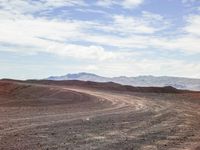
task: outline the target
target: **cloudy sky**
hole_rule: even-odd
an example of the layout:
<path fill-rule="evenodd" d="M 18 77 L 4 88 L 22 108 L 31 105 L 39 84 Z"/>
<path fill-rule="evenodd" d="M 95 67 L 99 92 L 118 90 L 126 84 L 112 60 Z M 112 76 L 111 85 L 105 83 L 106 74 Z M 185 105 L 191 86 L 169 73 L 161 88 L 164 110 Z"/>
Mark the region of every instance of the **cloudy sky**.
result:
<path fill-rule="evenodd" d="M 14 78 L 18 79 L 37 78 L 44 78 L 53 75 L 63 75 L 68 73 L 85 72 L 89 72 L 107 76 L 118 76 L 122 75 L 131 76 L 143 75 L 170 76 L 176 76 L 200 78 L 200 0 L 95 0 L 0 0 L 0 78 Z"/>

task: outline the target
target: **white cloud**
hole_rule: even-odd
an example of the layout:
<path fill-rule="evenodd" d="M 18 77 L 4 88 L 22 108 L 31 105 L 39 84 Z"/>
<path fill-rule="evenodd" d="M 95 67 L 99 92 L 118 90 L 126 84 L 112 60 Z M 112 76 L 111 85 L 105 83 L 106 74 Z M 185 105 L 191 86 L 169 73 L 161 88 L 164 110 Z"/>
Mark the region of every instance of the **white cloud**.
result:
<path fill-rule="evenodd" d="M 133 17 L 131 18 L 127 18 L 123 16 L 117 16 L 118 18 L 111 25 L 106 28 L 102 25 L 94 22 L 69 20 L 63 21 L 42 19 L 26 18 L 14 20 L 10 19 L 0 21 L 0 42 L 5 44 L 1 44 L 1 51 L 4 50 L 8 51 L 23 52 L 28 54 L 33 53 L 43 52 L 47 53 L 56 54 L 60 56 L 70 57 L 78 59 L 94 59 L 99 60 L 120 59 L 133 56 L 134 49 L 148 49 L 149 47 L 166 50 L 175 51 L 179 50 L 188 53 L 200 53 L 199 37 L 191 35 L 193 32 L 190 27 L 194 25 L 189 24 L 185 27 L 187 32 L 189 32 L 189 35 L 178 36 L 171 39 L 168 38 L 150 35 L 137 35 L 133 32 L 146 33 L 155 32 L 153 27 L 150 26 L 150 28 L 142 26 L 142 21 L 137 24 Z M 96 28 L 96 25 L 100 25 L 100 30 L 110 29 L 115 35 L 93 34 L 88 33 L 84 30 Z M 112 51 L 107 51 L 107 49 L 103 48 L 103 45 L 114 46 L 121 50 L 121 52 Z M 75 42 L 78 41 L 93 43 L 87 46 L 78 44 L 70 44 L 70 42 Z M 127 27 L 125 23 L 132 24 L 134 26 Z M 194 34 L 199 32 L 195 31 L 198 30 L 197 26 L 195 25 L 195 30 Z M 118 36 L 119 33 L 122 33 L 127 36 Z M 122 49 L 129 49 L 129 52 L 125 51 Z M 160 20 L 162 18 L 156 17 Z M 136 28 L 139 31 L 135 31 Z M 10 44 L 12 46 L 7 46 Z M 192 24 L 196 24 L 195 22 Z"/>
<path fill-rule="evenodd" d="M 122 3 L 122 5 L 126 8 L 132 8 L 137 6 L 143 3 L 144 0 L 124 0 Z"/>
<path fill-rule="evenodd" d="M 128 17 L 120 15 L 116 15 L 118 16 L 114 16 L 114 24 L 113 29 L 116 30 L 117 30 L 121 32 L 132 33 L 151 33 L 155 32 L 156 29 L 149 25 L 148 26 L 148 22 L 144 22 L 146 21 L 142 19 L 138 19 L 133 17 Z"/>
<path fill-rule="evenodd" d="M 93 46 L 95 45 L 87 46 L 76 45 L 68 44 L 62 44 L 54 43 L 54 44 L 50 46 L 47 48 L 47 52 L 50 53 L 57 54 L 61 56 L 65 56 L 78 59 L 84 59 L 88 60 L 92 59 L 97 61 L 112 60 L 118 60 L 125 55 L 127 54 L 123 52 L 113 52 L 105 51 L 105 49 L 103 47 L 99 46 Z M 57 50 L 58 49 L 60 50 Z"/>
<path fill-rule="evenodd" d="M 185 53 L 200 53 L 200 47 L 199 43 L 200 39 L 200 15 L 191 15 L 185 19 L 187 23 L 182 29 L 181 27 L 182 33 L 177 33 L 177 35 L 172 37 L 162 36 L 155 36 L 154 33 L 160 31 L 169 27 L 170 23 L 166 21 L 161 15 L 154 14 L 147 12 L 143 12 L 143 18 L 139 19 L 133 17 L 121 16 L 114 16 L 114 20 L 112 25 L 104 27 L 101 28 L 110 32 L 116 33 L 116 35 L 112 35 L 94 36 L 88 35 L 87 39 L 96 43 L 101 44 L 105 44 L 122 48 L 127 48 L 131 49 L 138 48 L 150 48 L 148 47 L 172 51 L 179 51 Z M 118 34 L 127 35 L 122 37 L 117 35 Z M 139 34 L 141 33 L 145 33 L 148 35 Z M 164 24 L 161 26 L 160 21 Z M 156 25 L 160 26 L 156 29 Z"/>
<path fill-rule="evenodd" d="M 152 13 L 143 11 L 141 16 L 139 18 L 137 15 L 137 17 L 125 15 L 115 15 L 111 16 L 111 19 L 109 23 L 105 24 L 100 24 L 98 23 L 92 27 L 100 30 L 102 30 L 105 32 L 111 33 L 111 32 L 117 35 L 126 35 L 148 34 L 152 34 L 159 31 L 166 29 L 168 26 L 169 28 L 170 23 L 161 16 L 157 14 Z"/>
<path fill-rule="evenodd" d="M 0 2 L 0 6 L 5 10 L 9 11 L 13 13 L 23 13 L 21 14 L 27 13 L 31 13 L 39 11 L 55 9 L 56 8 L 66 6 L 82 6 L 86 5 L 83 0 L 40 0 L 36 1 L 28 0 L 1 0 Z"/>
<path fill-rule="evenodd" d="M 187 25 L 184 29 L 187 33 L 195 35 L 200 36 L 200 15 L 189 15 L 191 16 L 187 17 Z"/>
<path fill-rule="evenodd" d="M 63 22 L 51 20 L 41 19 L 23 19 L 19 20 L 1 20 L 0 23 L 0 31 L 1 35 L 0 40 L 4 42 L 11 42 L 17 44 L 27 44 L 35 39 L 36 41 L 36 39 L 42 41 L 38 38 L 47 38 L 57 40 L 62 40 L 71 38 L 77 36 L 78 33 L 79 35 L 80 29 L 80 28 L 84 26 L 85 25 L 80 23 L 82 22 L 65 21 Z"/>
<path fill-rule="evenodd" d="M 117 0 L 119 1 L 115 0 L 99 0 L 97 3 L 97 5 L 105 7 L 109 7 L 113 5 L 118 5 L 126 9 L 129 9 L 134 8 L 140 5 L 145 1 L 143 0 Z"/>
<path fill-rule="evenodd" d="M 99 0 L 98 2 L 97 0 L 97 5 L 105 7 L 109 7 L 114 4 L 115 4 L 117 3 L 113 0 Z"/>
<path fill-rule="evenodd" d="M 182 3 L 186 3 L 195 2 L 199 0 L 182 0 Z"/>
<path fill-rule="evenodd" d="M 42 52 L 54 54 L 58 55 L 62 57 L 69 57 L 77 59 L 91 59 L 100 60 L 115 59 L 119 59 L 122 55 L 123 57 L 123 53 L 111 52 L 109 52 L 105 51 L 103 47 L 94 45 L 86 46 L 64 43 L 55 42 L 47 40 L 40 39 L 29 33 L 25 36 L 18 34 L 20 35 L 14 34 L 17 36 L 4 37 L 3 39 L 1 36 L 0 40 L 7 44 L 7 46 L 0 45 L 1 49 L 1 50 L 17 52 L 28 53 L 26 54 Z M 12 42 L 13 46 L 9 46 L 9 40 L 13 40 L 16 42 Z M 17 40 L 17 37 L 21 37 L 19 38 Z"/>
<path fill-rule="evenodd" d="M 0 13 L 1 20 L 0 21 L 0 33 L 1 51 L 6 51 L 23 52 L 29 54 L 42 52 L 56 54 L 62 56 L 70 57 L 78 59 L 94 59 L 102 61 L 102 60 L 115 59 L 120 59 L 128 56 L 130 57 L 135 53 L 128 51 L 120 52 L 112 51 L 114 52 L 108 51 L 101 45 L 115 46 L 122 49 L 125 48 L 137 48 L 144 47 L 142 43 L 147 37 L 139 36 L 128 37 L 124 39 L 115 36 L 110 36 L 87 33 L 88 29 L 92 30 L 98 28 L 101 30 L 109 30 L 115 33 L 128 33 L 132 33 L 136 32 L 141 33 L 149 33 L 153 32 L 154 28 L 150 26 L 146 25 L 145 21 L 143 21 L 133 17 L 117 16 L 113 17 L 114 21 L 107 29 L 105 24 L 101 24 L 96 22 L 87 21 L 69 20 L 50 20 L 43 18 L 35 18 L 31 16 L 24 15 L 19 13 L 16 17 L 11 11 L 1 10 Z M 78 41 L 93 43 L 87 46 L 79 44 L 69 44 Z M 131 26 L 127 28 L 126 24 L 130 24 Z"/>
<path fill-rule="evenodd" d="M 187 18 L 187 25 L 183 29 L 187 34 L 180 35 L 176 37 L 170 38 L 151 35 L 156 32 L 162 30 L 162 29 L 154 27 L 157 21 L 162 23 L 164 19 L 162 16 L 154 14 L 147 12 L 143 12 L 143 17 L 140 19 L 135 17 L 131 17 L 119 15 L 113 17 L 112 23 L 108 25 L 100 23 L 87 21 L 69 20 L 61 21 L 63 20 L 51 20 L 39 18 L 38 19 L 21 15 L 21 18 L 13 19 L 9 18 L 4 18 L 0 20 L 0 42 L 8 44 L 18 45 L 13 48 L 9 47 L 9 49 L 14 51 L 21 50 L 41 52 L 41 51 L 48 52 L 47 49 L 49 46 L 54 45 L 55 53 L 62 53 L 59 51 L 63 51 L 60 47 L 67 49 L 70 47 L 76 51 L 78 51 L 78 48 L 87 50 L 88 49 L 99 47 L 103 48 L 103 45 L 112 46 L 122 49 L 128 48 L 129 50 L 133 50 L 137 48 L 154 48 L 168 50 L 177 50 L 182 51 L 188 53 L 200 53 L 199 41 L 199 37 L 196 36 L 200 34 L 199 29 L 199 16 L 195 15 Z M 90 42 L 89 46 L 79 45 L 75 46 L 70 45 L 70 42 L 77 42 L 75 41 Z M 88 28 L 89 30 L 98 29 L 101 31 L 108 32 L 114 33 L 109 35 L 108 34 L 88 33 Z M 99 60 L 107 58 L 114 58 L 110 53 L 106 53 L 108 57 L 103 56 Z M 95 57 L 91 56 L 94 53 L 90 53 L 84 57 L 93 58 Z M 150 34 L 150 35 L 137 35 L 141 33 Z M 55 44 L 55 41 L 62 42 L 62 44 Z M 0 14 L 5 13 L 6 15 L 6 11 L 0 11 Z M 7 12 L 7 16 L 14 16 Z M 151 18 L 154 18 L 155 22 L 153 22 Z M 69 55 L 72 56 L 72 54 L 76 55 L 74 52 Z M 99 50 L 96 49 L 96 50 L 99 55 Z M 105 53 L 108 50 L 104 49 Z M 124 36 L 119 36 L 119 34 Z M 4 47 L 5 50 L 5 46 L 0 46 Z"/>
<path fill-rule="evenodd" d="M 26 54 L 42 52 L 54 54 L 61 56 L 69 57 L 77 59 L 93 59 L 101 61 L 105 60 L 114 59 L 119 59 L 122 57 L 127 56 L 127 52 L 111 52 L 107 51 L 101 46 L 91 44 L 88 46 L 76 44 L 70 44 L 70 41 L 84 40 L 86 34 L 81 31 L 91 25 L 84 22 L 76 21 L 64 21 L 62 22 L 54 20 L 38 19 L 29 19 L 13 20 L 7 19 L 9 20 L 4 20 L 0 21 L 0 33 L 1 51 L 10 51 L 28 53 Z"/>
<path fill-rule="evenodd" d="M 1 0 L 0 5 L 2 8 L 0 11 L 0 51 L 10 51 L 28 54 L 47 53 L 67 58 L 72 58 L 78 60 L 84 60 L 96 62 L 98 64 L 90 65 L 84 65 L 78 69 L 85 67 L 86 71 L 89 70 L 99 72 L 110 72 L 109 76 L 114 76 L 123 74 L 126 75 L 153 74 L 168 74 L 163 70 L 167 70 L 172 75 L 199 76 L 198 72 L 200 67 L 198 63 L 189 63 L 185 61 L 165 60 L 155 60 L 141 58 L 141 60 L 133 60 L 136 58 L 135 49 L 140 49 L 149 51 L 153 51 L 153 49 L 159 49 L 165 51 L 181 51 L 185 53 L 200 53 L 200 47 L 199 43 L 200 39 L 200 15 L 191 15 L 185 18 L 187 23 L 176 36 L 172 37 L 158 35 L 155 33 L 161 33 L 165 29 L 169 27 L 169 23 L 163 16 L 149 12 L 143 11 L 141 16 L 113 15 L 108 22 L 86 21 L 67 19 L 63 20 L 34 17 L 31 12 L 33 12 L 65 6 L 69 6 L 84 5 L 84 2 L 79 4 L 79 1 L 61 0 L 37 2 L 31 5 L 30 1 L 21 0 L 17 1 L 11 1 Z M 108 1 L 102 1 L 102 4 L 117 5 L 128 8 L 140 5 L 143 1 L 123 1 L 119 3 L 107 0 Z M 38 7 L 38 3 L 42 3 L 42 5 Z M 190 69 L 191 67 L 195 70 Z"/>

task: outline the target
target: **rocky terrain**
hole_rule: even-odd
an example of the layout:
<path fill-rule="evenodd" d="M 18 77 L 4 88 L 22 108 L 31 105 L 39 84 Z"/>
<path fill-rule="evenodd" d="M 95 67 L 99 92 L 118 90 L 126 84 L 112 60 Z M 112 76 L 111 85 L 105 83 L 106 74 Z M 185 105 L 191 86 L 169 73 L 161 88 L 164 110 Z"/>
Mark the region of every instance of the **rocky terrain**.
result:
<path fill-rule="evenodd" d="M 151 87 L 138 87 L 124 86 L 112 82 L 106 83 L 101 83 L 78 81 L 63 81 L 31 80 L 27 81 L 5 80 L 0 80 L 0 150 L 31 150 L 36 149 L 53 150 L 57 149 L 61 150 L 72 149 L 105 149 L 114 150 L 118 149 L 145 150 L 200 150 L 200 92 L 196 92 L 179 90 L 169 86 L 161 88 Z"/>

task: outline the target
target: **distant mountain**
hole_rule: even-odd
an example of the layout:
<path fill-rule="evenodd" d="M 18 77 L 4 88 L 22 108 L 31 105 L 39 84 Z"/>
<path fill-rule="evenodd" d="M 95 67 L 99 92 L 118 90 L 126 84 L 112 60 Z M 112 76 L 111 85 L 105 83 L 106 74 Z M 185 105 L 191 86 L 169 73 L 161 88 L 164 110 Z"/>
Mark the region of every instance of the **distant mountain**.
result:
<path fill-rule="evenodd" d="M 82 72 L 82 73 L 73 74 L 69 74 L 62 76 L 52 76 L 46 79 L 50 80 L 54 80 L 58 81 L 63 80 L 76 80 L 89 81 L 102 82 L 106 82 L 110 81 L 110 78 L 104 77 L 99 76 L 95 74 Z"/>
<path fill-rule="evenodd" d="M 104 82 L 113 82 L 118 83 L 124 85 L 140 86 L 144 87 L 155 86 L 157 87 L 170 86 L 174 87 L 178 89 L 179 89 L 200 90 L 200 79 L 186 78 L 178 77 L 162 76 L 158 77 L 152 76 L 144 76 L 130 77 L 122 76 L 118 77 L 114 77 L 110 78 L 111 77 L 105 77 L 99 76 L 95 74 L 82 72 L 82 73 L 73 74 L 69 74 L 62 76 L 52 76 L 46 79 L 49 80 L 54 80 L 58 81 L 63 80 L 80 80 L 85 81 Z"/>

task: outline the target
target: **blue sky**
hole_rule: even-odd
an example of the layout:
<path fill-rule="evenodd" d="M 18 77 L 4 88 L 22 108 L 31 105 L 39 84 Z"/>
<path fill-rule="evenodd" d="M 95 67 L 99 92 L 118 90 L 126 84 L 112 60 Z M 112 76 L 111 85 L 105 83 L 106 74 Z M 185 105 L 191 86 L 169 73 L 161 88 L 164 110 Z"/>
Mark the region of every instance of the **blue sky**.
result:
<path fill-rule="evenodd" d="M 164 76 L 176 76 L 200 78 L 200 0 L 95 0 L 11 0 L 0 0 L 0 78 L 14 78 L 18 79 L 43 78 L 53 75 L 63 75 L 68 73 L 85 72 L 89 72 L 107 76 L 118 76 L 122 75 L 129 76 L 147 75 Z"/>

